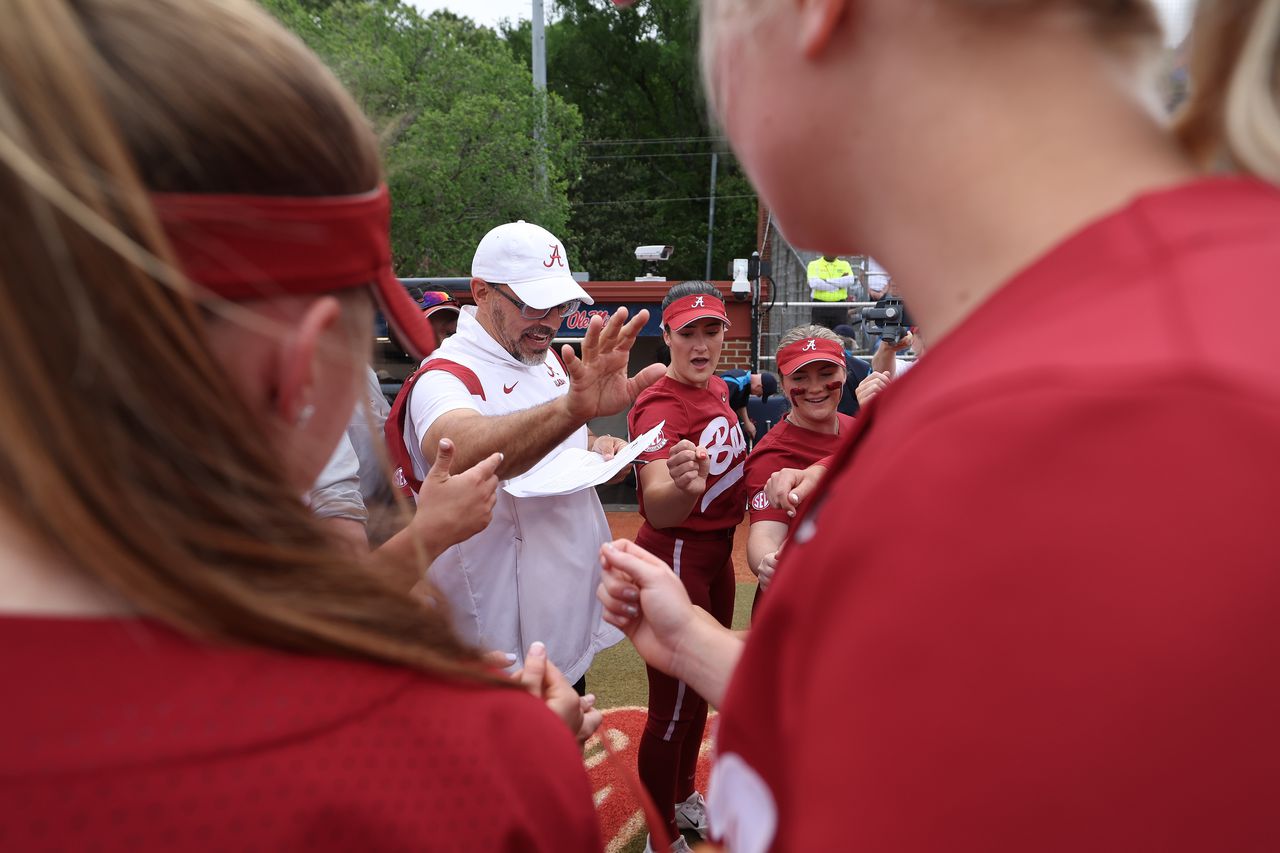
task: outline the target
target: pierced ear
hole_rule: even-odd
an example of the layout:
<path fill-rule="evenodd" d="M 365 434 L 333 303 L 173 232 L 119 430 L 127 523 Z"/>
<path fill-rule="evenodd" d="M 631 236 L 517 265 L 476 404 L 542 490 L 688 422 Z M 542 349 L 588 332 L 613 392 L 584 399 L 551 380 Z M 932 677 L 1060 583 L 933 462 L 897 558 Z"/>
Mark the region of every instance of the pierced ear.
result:
<path fill-rule="evenodd" d="M 326 333 L 341 320 L 341 305 L 332 297 L 324 297 L 317 300 L 306 310 L 292 333 L 281 347 L 277 369 L 277 413 L 284 423 L 299 427 L 304 420 L 309 420 L 308 411 L 314 413 L 315 387 L 317 368 L 316 361 L 320 354 L 321 343 Z"/>
<path fill-rule="evenodd" d="M 816 59 L 827 49 L 839 24 L 849 11 L 849 0 L 797 0 L 801 19 L 800 28 L 800 47 L 806 59 Z"/>

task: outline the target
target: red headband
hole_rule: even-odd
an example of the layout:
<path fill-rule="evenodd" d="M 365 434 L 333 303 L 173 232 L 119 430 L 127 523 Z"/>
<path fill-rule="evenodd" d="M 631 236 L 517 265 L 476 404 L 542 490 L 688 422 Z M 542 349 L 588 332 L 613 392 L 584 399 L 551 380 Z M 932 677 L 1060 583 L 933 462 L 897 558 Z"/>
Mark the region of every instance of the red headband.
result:
<path fill-rule="evenodd" d="M 846 362 L 843 348 L 840 342 L 819 337 L 802 339 L 781 348 L 776 355 L 779 373 L 785 376 L 814 361 L 825 361 L 844 367 Z"/>
<path fill-rule="evenodd" d="M 692 294 L 675 300 L 663 310 L 662 322 L 671 330 L 675 331 L 698 319 L 716 319 L 721 321 L 726 328 L 730 325 L 722 298 L 709 294 Z"/>
<path fill-rule="evenodd" d="M 232 301 L 293 295 L 319 294 L 367 286 L 371 287 L 386 318 L 412 356 L 422 359 L 436 347 L 435 337 L 419 306 L 393 275 L 389 234 L 390 198 L 385 184 L 377 189 L 357 195 L 325 197 L 290 197 L 202 194 L 152 194 L 151 200 L 187 277 L 216 296 Z"/>

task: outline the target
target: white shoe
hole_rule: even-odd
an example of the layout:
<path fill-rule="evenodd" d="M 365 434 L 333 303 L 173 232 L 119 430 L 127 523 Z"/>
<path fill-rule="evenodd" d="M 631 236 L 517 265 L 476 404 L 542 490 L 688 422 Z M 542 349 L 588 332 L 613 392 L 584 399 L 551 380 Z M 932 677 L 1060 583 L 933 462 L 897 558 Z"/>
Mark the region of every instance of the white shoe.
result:
<path fill-rule="evenodd" d="M 675 819 L 677 828 L 681 830 L 691 830 L 697 832 L 705 838 L 708 833 L 708 827 L 706 815 L 706 805 L 702 794 L 695 790 L 686 800 L 675 805 Z"/>
<path fill-rule="evenodd" d="M 683 836 L 677 836 L 676 840 L 669 846 L 669 853 L 692 853 L 691 849 Z M 645 853 L 655 853 L 651 843 L 652 839 L 651 836 L 646 836 Z"/>

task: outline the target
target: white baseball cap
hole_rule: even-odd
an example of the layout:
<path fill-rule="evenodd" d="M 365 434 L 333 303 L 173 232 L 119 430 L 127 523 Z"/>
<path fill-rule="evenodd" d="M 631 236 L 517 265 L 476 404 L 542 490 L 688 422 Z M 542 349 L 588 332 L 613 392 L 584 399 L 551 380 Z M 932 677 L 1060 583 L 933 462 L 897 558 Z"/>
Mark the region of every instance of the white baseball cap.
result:
<path fill-rule="evenodd" d="M 535 309 L 547 309 L 576 299 L 591 305 L 594 301 L 572 276 L 563 244 L 547 230 L 537 225 L 520 220 L 498 226 L 487 233 L 480 242 L 473 257 L 471 276 L 490 283 L 509 285 L 521 301 Z"/>

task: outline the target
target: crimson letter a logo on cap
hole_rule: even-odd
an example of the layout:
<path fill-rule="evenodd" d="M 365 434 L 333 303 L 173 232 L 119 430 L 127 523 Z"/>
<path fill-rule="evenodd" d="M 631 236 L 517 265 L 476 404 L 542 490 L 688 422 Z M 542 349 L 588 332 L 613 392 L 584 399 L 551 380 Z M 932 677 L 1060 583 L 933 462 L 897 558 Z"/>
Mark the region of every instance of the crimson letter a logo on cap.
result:
<path fill-rule="evenodd" d="M 803 346 L 801 351 L 816 351 L 816 339 L 808 339 L 806 344 Z"/>
<path fill-rule="evenodd" d="M 544 267 L 549 268 L 557 265 L 563 268 L 565 265 L 561 256 L 561 252 L 559 244 L 552 244 L 550 247 L 552 250 L 548 260 L 544 262 Z"/>
<path fill-rule="evenodd" d="M 693 302 L 693 307 L 704 307 L 704 296 L 697 296 L 694 303 Z"/>

